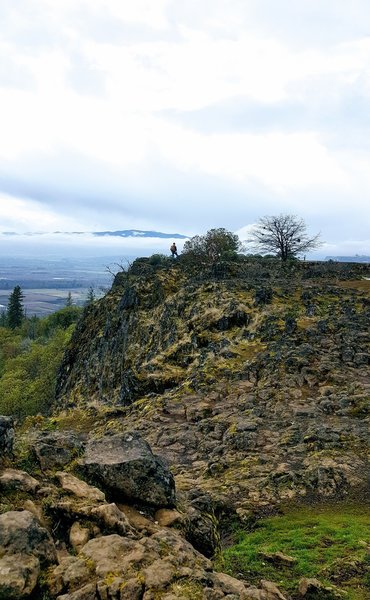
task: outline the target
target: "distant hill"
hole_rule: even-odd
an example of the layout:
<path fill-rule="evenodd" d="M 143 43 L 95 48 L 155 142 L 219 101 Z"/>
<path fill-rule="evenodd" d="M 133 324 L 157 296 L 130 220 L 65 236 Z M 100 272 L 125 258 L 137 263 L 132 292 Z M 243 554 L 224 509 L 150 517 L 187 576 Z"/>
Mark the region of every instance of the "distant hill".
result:
<path fill-rule="evenodd" d="M 176 239 L 185 239 L 189 236 L 177 233 L 165 233 L 156 231 L 138 230 L 128 229 L 130 230 L 102 231 L 97 231 L 91 232 L 79 231 L 67 232 L 63 231 L 45 232 L 33 232 L 19 233 L 11 231 L 0 232 L 0 235 L 9 236 L 25 235 L 30 236 L 50 235 L 50 233 L 57 235 L 84 235 L 88 234 L 100 237 L 104 236 L 126 238 L 147 238 Z"/>
<path fill-rule="evenodd" d="M 116 231 L 111 231 L 91 232 L 96 236 L 106 236 L 121 237 L 125 238 L 130 237 L 157 238 L 185 239 L 188 237 L 184 235 L 176 233 L 164 233 L 155 231 L 135 230 L 120 230 Z"/>
<path fill-rule="evenodd" d="M 329 256 L 325 257 L 325 260 L 331 260 L 341 262 L 345 262 L 366 263 L 370 263 L 370 256 L 364 255 L 356 255 L 354 256 Z"/>

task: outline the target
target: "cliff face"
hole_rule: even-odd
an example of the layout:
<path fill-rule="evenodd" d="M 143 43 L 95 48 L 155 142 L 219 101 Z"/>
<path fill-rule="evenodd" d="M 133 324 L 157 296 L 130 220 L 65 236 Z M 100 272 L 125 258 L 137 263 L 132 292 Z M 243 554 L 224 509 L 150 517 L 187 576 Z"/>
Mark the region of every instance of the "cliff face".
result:
<path fill-rule="evenodd" d="M 89 308 L 75 332 L 61 369 L 57 391 L 57 407 L 111 415 L 110 427 L 117 430 L 139 430 L 156 452 L 169 460 L 179 491 L 208 491 L 216 503 L 232 505 L 240 515 L 248 514 L 249 509 L 312 496 L 321 498 L 340 497 L 365 487 L 368 473 L 366 450 L 370 380 L 369 365 L 370 282 L 362 278 L 369 272 L 367 266 L 321 266 L 308 264 L 296 265 L 293 271 L 277 270 L 277 266 L 248 269 L 235 266 L 217 276 L 188 274 L 178 265 L 139 276 L 119 274 L 107 296 Z"/>

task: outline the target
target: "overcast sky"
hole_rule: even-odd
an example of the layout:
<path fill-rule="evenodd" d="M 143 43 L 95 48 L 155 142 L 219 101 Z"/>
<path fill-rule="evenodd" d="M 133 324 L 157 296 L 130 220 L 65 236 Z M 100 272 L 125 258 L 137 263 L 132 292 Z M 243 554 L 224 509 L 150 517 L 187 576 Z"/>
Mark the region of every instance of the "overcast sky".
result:
<path fill-rule="evenodd" d="M 0 5 L 0 231 L 62 231 L 141 228 L 192 235 L 220 225 L 236 232 L 266 214 L 293 213 L 304 218 L 313 234 L 320 230 L 326 243 L 323 254 L 370 253 L 370 3 L 366 0 L 123 0 L 1 0 Z"/>

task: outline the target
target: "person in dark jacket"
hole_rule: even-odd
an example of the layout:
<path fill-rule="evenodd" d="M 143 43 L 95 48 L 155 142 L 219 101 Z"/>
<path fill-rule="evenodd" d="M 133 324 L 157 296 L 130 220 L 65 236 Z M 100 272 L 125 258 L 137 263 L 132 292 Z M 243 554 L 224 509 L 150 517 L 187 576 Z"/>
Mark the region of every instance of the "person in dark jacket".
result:
<path fill-rule="evenodd" d="M 173 259 L 174 257 L 178 258 L 177 246 L 176 246 L 175 242 L 173 242 L 170 248 L 171 254 Z"/>

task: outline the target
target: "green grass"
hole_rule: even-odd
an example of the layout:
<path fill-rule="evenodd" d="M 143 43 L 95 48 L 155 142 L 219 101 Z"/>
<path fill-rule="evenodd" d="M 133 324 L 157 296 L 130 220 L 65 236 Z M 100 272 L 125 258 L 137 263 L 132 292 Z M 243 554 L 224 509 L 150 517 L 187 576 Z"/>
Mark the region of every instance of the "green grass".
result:
<path fill-rule="evenodd" d="M 235 532 L 235 544 L 224 549 L 215 566 L 218 570 L 222 570 L 234 576 L 241 576 L 252 583 L 258 583 L 261 578 L 271 580 L 280 585 L 281 589 L 294 594 L 298 587 L 298 582 L 301 577 L 316 577 L 325 584 L 337 586 L 346 591 L 348 600 L 364 600 L 370 598 L 370 576 L 364 572 L 369 565 L 364 542 L 370 543 L 370 518 L 369 507 L 345 505 L 325 505 L 327 506 L 298 507 L 285 512 L 280 516 L 275 516 L 258 522 L 255 530 L 249 533 L 241 530 Z M 259 553 L 269 553 L 279 551 L 298 559 L 293 567 L 273 565 L 262 558 Z M 359 572 L 354 574 L 349 572 L 345 564 L 349 560 L 360 560 Z"/>

